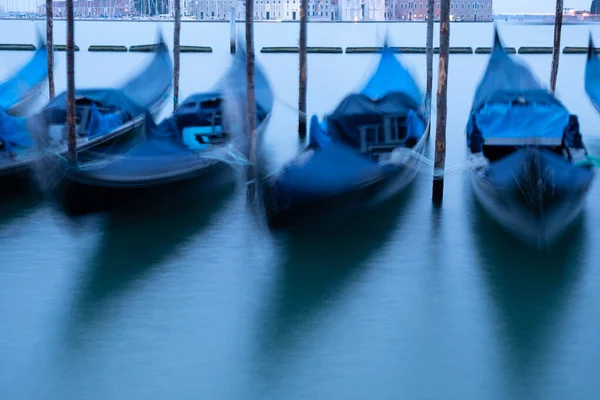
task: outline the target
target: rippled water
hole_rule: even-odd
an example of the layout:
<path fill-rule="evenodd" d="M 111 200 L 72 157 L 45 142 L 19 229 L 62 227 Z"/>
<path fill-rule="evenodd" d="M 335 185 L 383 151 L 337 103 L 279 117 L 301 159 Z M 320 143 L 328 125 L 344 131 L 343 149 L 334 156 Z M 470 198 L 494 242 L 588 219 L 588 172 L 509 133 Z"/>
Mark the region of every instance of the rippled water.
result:
<path fill-rule="evenodd" d="M 548 254 L 536 254 L 499 230 L 474 201 L 465 172 L 448 176 L 443 207 L 431 207 L 431 171 L 426 167 L 403 198 L 336 234 L 315 232 L 313 237 L 296 240 L 268 233 L 246 208 L 243 191 L 224 193 L 215 198 L 184 203 L 178 196 L 141 208 L 68 220 L 43 199 L 11 198 L 0 201 L 0 398 L 13 399 L 224 399 L 369 398 L 476 399 L 599 399 L 596 375 L 600 367 L 600 344 L 597 333 L 600 322 L 600 231 L 599 185 L 593 186 L 583 215 Z M 156 23 L 77 22 L 77 86 L 111 86 L 135 71 L 149 55 L 87 53 L 89 44 L 142 44 L 155 41 Z M 372 55 L 310 55 L 308 112 L 325 114 L 364 78 L 377 59 Z M 295 115 L 288 105 L 297 103 L 297 55 L 257 54 L 274 87 L 277 101 L 267 138 L 267 147 L 280 162 L 292 156 L 296 148 Z M 182 54 L 181 97 L 210 88 L 228 64 L 229 26 L 221 23 L 185 23 L 181 44 L 213 46 L 213 54 Z M 486 55 L 451 55 L 450 66 L 447 166 L 457 165 L 465 160 L 463 132 L 474 91 L 488 60 Z M 425 24 L 314 24 L 309 25 L 309 45 L 376 45 L 387 29 L 396 45 L 423 46 Z M 600 118 L 588 101 L 583 88 L 584 55 L 562 55 L 557 94 L 578 116 L 592 154 L 600 154 Z M 552 45 L 552 26 L 498 25 L 506 46 Z M 297 44 L 298 24 L 256 23 L 256 47 Z M 452 24 L 452 46 L 491 46 L 493 24 Z M 34 43 L 37 22 L 0 21 L 0 41 Z M 600 26 L 564 26 L 563 45 L 586 46 L 589 29 L 600 37 Z M 0 80 L 27 60 L 31 52 L 0 52 Z M 535 55 L 522 57 L 543 81 L 549 80 L 551 56 Z M 419 54 L 402 56 L 421 84 L 425 83 L 425 57 Z M 57 90 L 65 89 L 64 54 L 57 56 Z M 64 24 L 56 23 L 57 44 L 64 35 Z M 171 26 L 163 23 L 166 39 L 171 40 Z"/>

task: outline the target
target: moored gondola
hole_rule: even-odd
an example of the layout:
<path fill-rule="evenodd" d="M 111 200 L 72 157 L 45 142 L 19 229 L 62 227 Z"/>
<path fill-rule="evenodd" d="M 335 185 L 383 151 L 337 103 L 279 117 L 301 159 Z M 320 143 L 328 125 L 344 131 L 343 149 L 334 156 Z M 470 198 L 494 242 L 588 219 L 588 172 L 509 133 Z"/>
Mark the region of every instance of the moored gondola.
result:
<path fill-rule="evenodd" d="M 89 160 L 108 155 L 115 146 L 124 143 L 134 143 L 134 139 L 142 138 L 147 123 L 152 123 L 152 118 L 160 109 L 168 97 L 172 83 L 172 62 L 166 45 L 162 38 L 151 61 L 140 73 L 117 89 L 104 88 L 100 89 L 81 89 L 76 91 L 76 128 L 78 157 L 82 160 Z M 53 181 L 54 176 L 49 176 L 49 171 L 54 169 L 52 163 L 56 164 L 56 154 L 62 157 L 67 156 L 66 113 L 66 93 L 64 92 L 53 99 L 38 113 L 27 119 L 11 116 L 5 113 L 0 115 L 2 147 L 0 147 L 0 185 L 6 190 L 19 186 L 31 187 L 32 177 L 37 176 L 41 181 Z M 51 157 L 41 157 L 45 154 Z"/>
<path fill-rule="evenodd" d="M 417 85 L 409 71 L 403 66 L 386 41 L 379 59 L 377 68 L 361 90 L 346 97 L 331 114 L 327 115 L 321 124 L 315 115 L 310 122 L 309 143 L 282 170 L 274 174 L 262 173 L 262 194 L 269 226 L 273 229 L 311 227 L 316 224 L 334 226 L 342 221 L 373 209 L 401 192 L 415 177 L 420 167 L 419 160 L 425 148 L 429 132 L 429 110 Z"/>
<path fill-rule="evenodd" d="M 538 82 L 529 69 L 506 53 L 496 32 L 494 46 L 488 67 L 476 92 L 466 132 L 468 150 L 472 161 L 471 178 L 474 193 L 488 213 L 501 225 L 529 244 L 542 248 L 550 245 L 579 214 L 595 174 L 587 160 L 587 151 L 581 136 L 577 117 L 571 114 L 561 102 Z"/>
<path fill-rule="evenodd" d="M 233 60 L 231 66 L 212 91 L 193 95 L 184 100 L 174 112 L 157 126 L 147 130 L 145 139 L 131 148 L 116 149 L 111 156 L 99 161 L 85 162 L 73 168 L 66 162 L 61 163 L 64 176 L 60 191 L 61 204 L 70 215 L 105 210 L 131 202 L 135 204 L 155 202 L 157 194 L 166 193 L 173 196 L 178 195 L 192 197 L 199 202 L 225 187 L 231 186 L 247 159 L 246 138 L 244 131 L 243 105 L 246 85 L 245 50 L 240 48 Z M 255 76 L 258 130 L 264 129 L 270 116 L 273 100 L 270 86 L 259 65 L 256 65 Z"/>

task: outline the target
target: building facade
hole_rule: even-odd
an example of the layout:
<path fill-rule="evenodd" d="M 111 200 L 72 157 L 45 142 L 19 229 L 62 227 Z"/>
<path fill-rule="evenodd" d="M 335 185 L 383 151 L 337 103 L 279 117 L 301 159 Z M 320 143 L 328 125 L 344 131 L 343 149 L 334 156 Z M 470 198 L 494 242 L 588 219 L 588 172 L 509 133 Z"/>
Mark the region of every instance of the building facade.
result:
<path fill-rule="evenodd" d="M 385 10 L 386 12 L 385 0 L 339 0 L 338 5 L 338 20 L 349 21 L 381 21 L 385 19 Z"/>
<path fill-rule="evenodd" d="M 452 21 L 488 22 L 493 20 L 493 0 L 459 0 L 450 2 L 450 17 Z M 387 0 L 386 4 L 385 17 L 388 20 L 398 20 L 413 21 L 426 20 L 427 14 L 427 0 L 414 1 L 412 0 Z M 440 13 L 440 0 L 434 1 L 434 18 L 439 21 Z"/>
<path fill-rule="evenodd" d="M 96 17 L 118 17 L 136 14 L 134 6 L 134 0 L 73 0 L 73 9 L 75 18 Z M 53 1 L 53 13 L 55 17 L 66 17 L 66 1 Z M 45 15 L 46 9 L 44 4 L 38 8 L 38 14 Z"/>
<path fill-rule="evenodd" d="M 245 20 L 245 8 L 246 2 L 239 0 L 193 0 L 195 3 L 193 9 L 192 15 L 199 20 L 230 20 L 231 10 L 235 7 L 235 15 L 237 20 Z M 301 4 L 300 0 L 254 0 L 254 20 L 300 20 L 300 8 Z M 309 20 L 333 20 L 337 15 L 337 8 L 332 4 L 332 0 L 309 0 L 307 16 Z"/>

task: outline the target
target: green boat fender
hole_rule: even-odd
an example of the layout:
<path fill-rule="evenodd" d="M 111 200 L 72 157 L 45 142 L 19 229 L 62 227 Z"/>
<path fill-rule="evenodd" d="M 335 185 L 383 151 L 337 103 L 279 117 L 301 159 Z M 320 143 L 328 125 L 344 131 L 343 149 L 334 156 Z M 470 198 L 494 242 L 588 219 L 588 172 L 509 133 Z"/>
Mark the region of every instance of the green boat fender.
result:
<path fill-rule="evenodd" d="M 600 158 L 595 156 L 588 155 L 585 159 L 574 163 L 574 165 L 581 166 L 587 166 L 599 168 L 600 166 Z"/>

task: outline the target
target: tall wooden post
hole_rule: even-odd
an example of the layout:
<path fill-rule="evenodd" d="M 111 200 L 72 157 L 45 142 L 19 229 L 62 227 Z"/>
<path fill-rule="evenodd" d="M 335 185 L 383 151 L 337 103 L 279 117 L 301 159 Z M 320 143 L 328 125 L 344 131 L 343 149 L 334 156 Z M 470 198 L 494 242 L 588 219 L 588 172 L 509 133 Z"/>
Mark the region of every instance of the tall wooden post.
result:
<path fill-rule="evenodd" d="M 173 90 L 173 106 L 175 110 L 178 106 L 179 88 L 180 64 L 180 41 L 181 19 L 181 0 L 175 0 L 174 11 L 174 44 L 173 48 L 174 56 L 174 67 Z"/>
<path fill-rule="evenodd" d="M 435 149 L 434 170 L 436 173 L 445 171 L 446 139 L 446 124 L 447 102 L 447 82 L 449 55 L 450 27 L 449 19 L 450 7 L 450 0 L 441 0 L 440 25 L 440 46 L 437 95 L 437 115 Z M 440 178 L 434 174 L 432 200 L 437 203 L 441 203 L 443 196 L 444 183 L 443 174 Z"/>
<path fill-rule="evenodd" d="M 46 0 L 46 35 L 47 57 L 48 81 L 49 97 L 51 101 L 55 96 L 54 73 L 54 56 L 53 33 L 53 0 Z"/>
<path fill-rule="evenodd" d="M 304 141 L 307 134 L 307 118 L 306 114 L 307 88 L 307 20 L 308 0 L 301 0 L 300 17 L 299 57 L 300 55 L 299 64 L 299 114 L 298 133 L 300 140 Z"/>
<path fill-rule="evenodd" d="M 561 36 L 563 17 L 563 0 L 556 0 L 555 30 L 554 31 L 554 43 L 552 65 L 550 85 L 553 93 L 555 92 L 557 80 L 559 64 L 560 48 L 561 40 Z"/>
<path fill-rule="evenodd" d="M 68 142 L 68 152 L 72 166 L 77 164 L 75 118 L 75 84 L 74 79 L 75 75 L 74 54 L 74 19 L 73 0 L 66 0 L 67 24 L 67 43 L 66 47 L 67 57 L 67 120 Z"/>
<path fill-rule="evenodd" d="M 427 83 L 426 84 L 426 100 L 430 115 L 428 116 L 431 118 L 432 101 L 433 77 L 433 49 L 434 27 L 434 0 L 428 0 L 427 5 L 427 27 L 426 50 Z"/>
<path fill-rule="evenodd" d="M 254 47 L 253 26 L 254 0 L 246 0 L 246 10 L 245 19 L 246 25 L 245 29 L 246 41 L 246 57 L 247 105 L 247 131 L 249 143 L 248 148 L 248 158 L 249 162 L 247 170 L 247 181 L 248 185 L 247 200 L 250 202 L 254 201 L 255 193 L 255 181 L 256 145 L 255 141 L 256 119 L 255 86 L 255 62 Z"/>
<path fill-rule="evenodd" d="M 236 9 L 235 7 L 231 7 L 230 14 L 230 53 L 235 55 L 236 51 Z"/>

